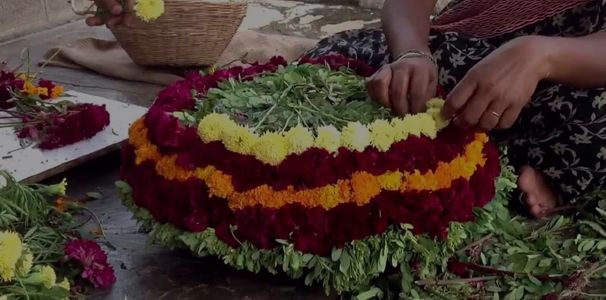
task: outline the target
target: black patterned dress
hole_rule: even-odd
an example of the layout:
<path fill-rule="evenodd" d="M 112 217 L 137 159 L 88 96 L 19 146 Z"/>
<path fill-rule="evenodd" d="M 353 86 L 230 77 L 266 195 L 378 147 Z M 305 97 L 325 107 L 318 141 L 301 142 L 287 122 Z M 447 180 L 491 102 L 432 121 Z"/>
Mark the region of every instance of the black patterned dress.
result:
<path fill-rule="evenodd" d="M 508 146 L 510 158 L 515 167 L 530 165 L 541 171 L 550 179 L 553 186 L 559 190 L 562 200 L 572 202 L 591 190 L 601 187 L 606 178 L 606 88 L 579 89 L 552 82 L 541 82 L 529 103 L 520 115 L 515 125 L 510 129 L 492 134 L 494 138 Z M 439 84 L 449 91 L 461 80 L 468 70 L 502 44 L 518 36 L 536 35 L 578 37 L 606 30 L 606 0 L 597 0 L 541 21 L 515 32 L 494 38 L 485 39 L 469 38 L 455 32 L 441 33 L 432 32 L 430 39 L 430 48 L 439 66 Z M 380 29 L 364 29 L 340 33 L 322 40 L 306 54 L 312 57 L 334 53 L 338 53 L 365 61 L 374 66 L 378 67 L 390 61 L 384 34 Z"/>

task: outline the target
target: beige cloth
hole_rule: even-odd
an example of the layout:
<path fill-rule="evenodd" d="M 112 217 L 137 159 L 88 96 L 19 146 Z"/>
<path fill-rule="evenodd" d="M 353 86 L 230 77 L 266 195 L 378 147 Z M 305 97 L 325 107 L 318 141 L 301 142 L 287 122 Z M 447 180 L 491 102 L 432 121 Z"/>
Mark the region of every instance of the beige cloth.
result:
<path fill-rule="evenodd" d="M 135 64 L 120 45 L 115 41 L 102 40 L 91 38 L 87 38 L 53 48 L 46 53 L 44 59 L 39 63 L 44 65 L 80 69 L 88 69 L 103 75 L 125 80 L 145 82 L 162 85 L 166 85 L 183 78 L 175 74 L 177 70 L 168 70 L 143 67 Z M 297 58 L 315 45 L 316 40 L 289 36 L 264 34 L 253 31 L 243 31 L 236 34 L 216 65 L 221 66 L 229 64 L 243 64 L 256 61 L 266 61 L 273 56 L 278 55 L 284 56 L 289 61 Z"/>

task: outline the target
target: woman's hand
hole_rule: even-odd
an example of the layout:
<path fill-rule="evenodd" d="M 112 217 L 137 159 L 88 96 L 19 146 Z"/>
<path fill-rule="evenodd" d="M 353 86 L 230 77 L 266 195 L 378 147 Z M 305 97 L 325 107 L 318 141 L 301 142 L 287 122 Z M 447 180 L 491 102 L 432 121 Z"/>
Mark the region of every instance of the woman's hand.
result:
<path fill-rule="evenodd" d="M 117 0 L 93 0 L 96 6 L 104 11 L 109 12 L 110 16 L 104 18 L 100 16 L 94 16 L 86 18 L 86 23 L 90 26 L 98 26 L 106 24 L 109 28 L 110 27 L 117 25 L 123 22 L 124 18 L 123 5 Z"/>
<path fill-rule="evenodd" d="M 463 127 L 477 126 L 488 131 L 494 129 L 506 129 L 513 125 L 524 106 L 528 103 L 538 84 L 549 73 L 545 55 L 542 53 L 543 47 L 540 38 L 530 37 L 522 37 L 513 40 L 496 50 L 472 68 L 447 97 L 445 105 L 442 112 L 444 117 L 448 119 L 454 118 L 453 122 L 457 125 Z"/>
<path fill-rule="evenodd" d="M 435 95 L 436 91 L 438 74 L 436 66 L 427 58 L 420 57 L 418 58 L 407 58 L 384 66 L 367 80 L 367 89 L 371 98 L 385 106 L 391 108 L 397 114 L 401 115 L 409 113 L 417 113 L 425 110 L 427 101 Z"/>

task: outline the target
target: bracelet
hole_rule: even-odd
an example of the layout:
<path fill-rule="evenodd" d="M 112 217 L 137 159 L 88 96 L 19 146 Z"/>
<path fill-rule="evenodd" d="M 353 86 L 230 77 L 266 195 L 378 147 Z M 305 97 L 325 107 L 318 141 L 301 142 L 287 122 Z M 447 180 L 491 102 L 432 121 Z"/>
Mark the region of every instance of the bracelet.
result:
<path fill-rule="evenodd" d="M 432 55 L 422 51 L 413 49 L 414 50 L 407 50 L 402 52 L 398 55 L 395 58 L 392 62 L 397 62 L 405 59 L 412 58 L 425 58 L 429 60 L 435 65 L 437 66 L 437 62 L 436 61 Z"/>

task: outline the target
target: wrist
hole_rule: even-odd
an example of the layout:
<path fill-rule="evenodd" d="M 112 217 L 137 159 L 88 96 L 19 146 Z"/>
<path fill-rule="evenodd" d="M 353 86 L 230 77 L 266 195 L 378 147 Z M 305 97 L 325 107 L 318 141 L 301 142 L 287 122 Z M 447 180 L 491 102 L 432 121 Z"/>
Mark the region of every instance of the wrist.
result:
<path fill-rule="evenodd" d="M 431 52 L 418 49 L 411 49 L 409 50 L 405 50 L 393 57 L 392 58 L 392 62 L 397 62 L 408 59 L 416 58 L 420 58 L 425 59 L 433 64 L 437 66 L 437 62 L 436 61 L 432 55 Z"/>
<path fill-rule="evenodd" d="M 555 53 L 555 46 L 553 42 L 553 38 L 544 36 L 525 36 L 519 38 L 524 52 L 524 56 L 528 58 L 528 63 L 533 66 L 533 69 L 536 70 L 536 76 L 538 80 L 546 80 L 550 79 L 552 74 L 554 74 L 554 69 L 556 60 L 554 59 Z"/>

